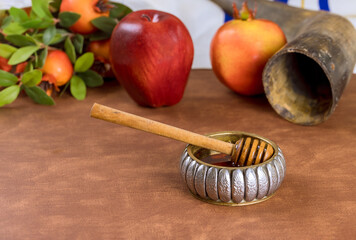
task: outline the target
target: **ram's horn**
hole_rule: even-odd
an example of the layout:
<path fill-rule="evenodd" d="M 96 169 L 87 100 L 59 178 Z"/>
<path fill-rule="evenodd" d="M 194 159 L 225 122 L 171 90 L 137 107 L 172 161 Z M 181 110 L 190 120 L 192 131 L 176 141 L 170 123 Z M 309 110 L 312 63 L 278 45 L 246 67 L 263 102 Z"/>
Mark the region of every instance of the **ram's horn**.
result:
<path fill-rule="evenodd" d="M 259 0 L 247 1 L 250 8 L 254 8 L 257 3 L 257 13 L 256 18 L 263 18 L 276 22 L 282 29 L 286 35 L 288 43 L 268 61 L 263 73 L 263 83 L 268 100 L 277 113 L 284 118 L 294 123 L 306 125 L 312 125 L 320 123 L 326 120 L 334 110 L 344 90 L 352 75 L 356 59 L 356 32 L 354 26 L 346 19 L 340 16 L 322 11 L 311 11 L 288 6 L 281 3 Z M 213 0 L 228 13 L 232 13 L 232 3 L 236 2 L 239 8 L 243 0 Z"/>

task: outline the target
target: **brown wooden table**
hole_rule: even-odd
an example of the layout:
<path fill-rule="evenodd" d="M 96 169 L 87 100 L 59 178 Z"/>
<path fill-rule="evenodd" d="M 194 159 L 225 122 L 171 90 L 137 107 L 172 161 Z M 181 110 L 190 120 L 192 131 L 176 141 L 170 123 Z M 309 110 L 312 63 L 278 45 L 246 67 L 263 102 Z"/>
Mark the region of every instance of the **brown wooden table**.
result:
<path fill-rule="evenodd" d="M 183 100 L 175 106 L 155 109 L 143 108 L 136 105 L 116 82 L 106 83 L 104 87 L 89 90 L 85 101 L 77 101 L 68 95 L 56 99 L 57 106 L 49 107 L 33 104 L 27 97 L 21 97 L 11 105 L 0 109 L 0 239 L 318 239 L 354 239 L 356 235 L 356 83 L 355 75 L 347 87 L 337 109 L 328 121 L 317 126 L 308 127 L 295 125 L 279 117 L 272 109 L 264 97 L 247 98 L 236 95 L 219 83 L 211 71 L 195 70 L 191 74 Z M 287 175 L 281 187 L 273 198 L 260 204 L 242 207 L 228 207 L 212 205 L 197 200 L 190 194 L 179 174 L 179 158 L 186 144 L 90 118 L 89 113 L 93 102 L 99 103 L 200 133 L 206 133 L 227 130 L 240 130 L 259 134 L 276 142 L 283 150 L 287 164 Z"/>

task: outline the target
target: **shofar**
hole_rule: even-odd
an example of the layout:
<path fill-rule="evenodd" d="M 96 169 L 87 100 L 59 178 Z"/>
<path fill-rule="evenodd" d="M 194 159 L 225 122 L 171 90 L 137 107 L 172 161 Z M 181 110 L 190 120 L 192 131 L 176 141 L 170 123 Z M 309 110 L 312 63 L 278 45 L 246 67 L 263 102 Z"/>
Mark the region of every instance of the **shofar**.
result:
<path fill-rule="evenodd" d="M 268 61 L 263 73 L 263 83 L 268 100 L 276 112 L 284 118 L 294 123 L 305 125 L 314 125 L 325 121 L 334 110 L 344 90 L 352 75 L 356 59 L 356 32 L 354 26 L 346 19 L 337 15 L 322 11 L 312 11 L 288 6 L 281 3 L 260 0 L 246 1 L 252 10 L 257 2 L 257 13 L 256 18 L 263 18 L 276 22 L 282 29 L 287 37 L 288 43 Z M 243 0 L 213 0 L 227 12 L 232 14 L 232 3 L 236 2 L 239 9 Z"/>

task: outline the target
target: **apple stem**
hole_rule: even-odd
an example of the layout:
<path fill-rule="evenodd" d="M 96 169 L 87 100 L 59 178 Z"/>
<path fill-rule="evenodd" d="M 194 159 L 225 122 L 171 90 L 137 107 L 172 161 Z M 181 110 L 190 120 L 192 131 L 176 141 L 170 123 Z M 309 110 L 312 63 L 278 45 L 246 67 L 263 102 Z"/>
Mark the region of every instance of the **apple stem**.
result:
<path fill-rule="evenodd" d="M 144 14 L 143 14 L 140 16 L 150 22 L 153 20 L 148 16 L 149 15 Z"/>
<path fill-rule="evenodd" d="M 240 19 L 239 16 L 239 10 L 238 10 L 235 2 L 234 1 L 232 5 L 233 9 L 233 18 L 236 19 Z"/>
<path fill-rule="evenodd" d="M 233 3 L 233 18 L 236 19 L 242 20 L 244 21 L 249 20 L 253 20 L 255 17 L 257 9 L 257 5 L 255 2 L 255 6 L 254 11 L 253 11 L 249 9 L 246 1 L 244 2 L 243 2 L 241 10 L 239 11 L 236 6 L 236 3 Z"/>

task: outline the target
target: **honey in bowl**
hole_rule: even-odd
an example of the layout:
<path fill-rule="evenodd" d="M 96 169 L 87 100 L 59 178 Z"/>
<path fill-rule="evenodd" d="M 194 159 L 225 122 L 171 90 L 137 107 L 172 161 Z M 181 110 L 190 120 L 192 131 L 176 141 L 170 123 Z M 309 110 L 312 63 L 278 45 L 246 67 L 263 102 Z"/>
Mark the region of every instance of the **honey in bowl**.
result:
<path fill-rule="evenodd" d="M 256 165 L 263 162 L 267 160 L 273 155 L 274 151 L 271 145 L 260 139 L 252 137 L 241 137 L 236 141 L 235 146 L 233 150 L 232 156 L 227 154 L 217 152 L 205 149 L 200 149 L 202 150 L 196 152 L 195 155 L 200 160 L 213 165 L 227 167 L 243 167 L 247 166 Z"/>
<path fill-rule="evenodd" d="M 218 166 L 230 167 L 234 167 L 236 166 L 234 162 L 231 161 L 231 156 L 223 153 L 216 153 L 218 154 L 209 155 L 205 157 L 204 157 L 200 160 L 210 164 Z"/>

